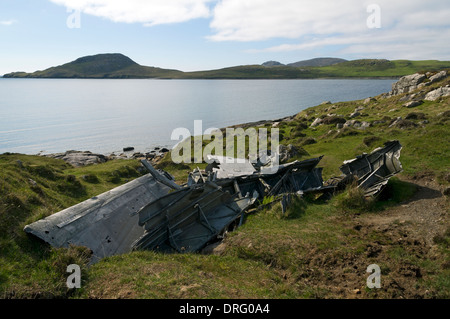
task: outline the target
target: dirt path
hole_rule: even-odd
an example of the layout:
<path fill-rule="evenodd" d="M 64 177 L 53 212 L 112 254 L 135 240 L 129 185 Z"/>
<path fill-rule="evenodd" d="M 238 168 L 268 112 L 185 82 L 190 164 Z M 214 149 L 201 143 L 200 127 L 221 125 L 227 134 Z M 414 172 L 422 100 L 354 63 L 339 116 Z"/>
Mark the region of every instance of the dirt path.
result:
<path fill-rule="evenodd" d="M 396 223 L 403 225 L 405 230 L 412 236 L 423 238 L 428 246 L 434 246 L 433 238 L 437 235 L 443 234 L 449 225 L 449 220 L 448 199 L 443 194 L 441 187 L 430 177 L 425 176 L 419 179 L 402 177 L 401 180 L 416 185 L 417 189 L 416 193 L 410 199 L 399 206 L 388 209 L 386 211 L 376 214 L 368 214 L 361 218 L 361 222 L 382 229 Z"/>
<path fill-rule="evenodd" d="M 450 228 L 448 197 L 443 194 L 443 189 L 430 177 L 422 176 L 418 178 L 399 177 L 403 181 L 417 185 L 417 192 L 406 202 L 376 214 L 364 214 L 356 218 L 355 222 L 362 237 L 370 238 L 375 233 L 380 240 L 368 245 L 366 253 L 367 259 L 366 264 L 370 260 L 385 266 L 388 270 L 382 281 L 382 289 L 369 291 L 362 289 L 355 294 L 353 298 L 377 296 L 384 298 L 433 298 L 435 292 L 431 291 L 421 284 L 421 281 L 431 280 L 436 270 L 448 267 L 448 262 L 436 243 L 436 237 L 443 236 Z M 346 297 L 352 297 L 350 292 Z"/>

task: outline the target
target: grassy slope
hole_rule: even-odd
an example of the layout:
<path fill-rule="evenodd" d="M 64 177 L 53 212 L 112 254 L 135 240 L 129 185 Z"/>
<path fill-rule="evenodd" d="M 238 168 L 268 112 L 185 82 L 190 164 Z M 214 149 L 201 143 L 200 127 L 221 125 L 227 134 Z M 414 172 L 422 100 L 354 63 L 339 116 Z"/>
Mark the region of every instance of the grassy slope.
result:
<path fill-rule="evenodd" d="M 85 264 L 87 254 L 82 248 L 53 249 L 25 235 L 22 230 L 24 225 L 107 190 L 140 175 L 138 161 L 116 161 L 75 169 L 59 160 L 33 156 L 12 154 L 0 156 L 0 297 L 145 298 L 297 298 L 350 297 L 347 292 L 355 287 L 336 287 L 342 284 L 341 276 L 356 279 L 365 298 L 414 298 L 420 292 L 419 296 L 448 298 L 450 290 L 449 250 L 450 228 L 437 239 L 431 256 L 427 250 L 412 250 L 388 236 L 383 230 L 371 229 L 363 233 L 355 225 L 355 216 L 375 216 L 389 207 L 395 207 L 414 193 L 415 187 L 396 178 L 389 181 L 389 194 L 373 206 L 361 201 L 351 188 L 327 202 L 318 202 L 311 198 L 298 201 L 283 216 L 279 204 L 248 215 L 245 224 L 225 239 L 226 248 L 221 256 L 196 254 L 168 255 L 145 251 L 110 257 L 88 268 Z M 448 185 L 449 124 L 450 96 L 438 102 L 427 102 L 413 109 L 403 108 L 398 96 L 386 99 L 379 98 L 367 105 L 357 101 L 316 106 L 299 113 L 295 121 L 280 125 L 284 145 L 290 143 L 303 147 L 311 156 L 325 155 L 320 164 L 324 169 L 324 178 L 339 174 L 338 168 L 342 161 L 371 150 L 387 140 L 399 139 L 403 146 L 401 159 L 404 169 L 402 176 L 411 176 L 429 172 L 443 184 Z M 389 122 L 363 130 L 354 129 L 337 132 L 334 125 L 308 126 L 315 118 L 331 112 L 348 116 L 356 107 L 365 106 L 361 120 L 372 121 L 387 116 L 391 118 L 421 111 L 429 122 L 422 127 L 405 129 L 388 128 Z M 422 276 L 415 281 L 415 286 L 407 289 L 390 286 L 374 292 L 364 289 L 366 277 L 365 267 L 372 263 L 381 263 L 383 282 L 397 282 L 402 275 L 398 270 L 399 264 L 420 267 Z M 66 275 L 65 268 L 70 263 L 82 264 L 82 289 L 69 292 L 65 286 Z M 160 166 L 177 176 L 178 181 L 185 181 L 186 173 L 191 167 L 171 164 L 167 158 Z M 387 256 L 382 260 L 367 253 L 374 243 L 387 247 Z M 314 138 L 316 143 L 310 144 L 308 138 Z M 446 110 L 447 118 L 441 115 Z"/>

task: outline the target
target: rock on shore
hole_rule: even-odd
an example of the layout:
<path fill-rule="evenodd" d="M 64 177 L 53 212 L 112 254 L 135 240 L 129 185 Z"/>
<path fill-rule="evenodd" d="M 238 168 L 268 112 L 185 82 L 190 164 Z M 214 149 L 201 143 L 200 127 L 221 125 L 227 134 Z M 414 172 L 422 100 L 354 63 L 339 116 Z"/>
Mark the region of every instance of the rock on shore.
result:
<path fill-rule="evenodd" d="M 93 164 L 103 163 L 108 160 L 106 156 L 102 154 L 95 154 L 88 151 L 77 151 L 72 150 L 62 153 L 43 155 L 45 156 L 58 159 L 61 159 L 76 167 L 78 167 Z"/>
<path fill-rule="evenodd" d="M 137 152 L 128 155 L 124 153 L 117 155 L 113 153 L 108 156 L 101 154 L 93 153 L 89 151 L 80 151 L 70 150 L 63 153 L 46 154 L 41 156 L 51 157 L 57 159 L 61 159 L 75 167 L 79 167 L 87 165 L 95 164 L 104 163 L 110 160 L 121 159 L 146 159 L 152 162 L 152 164 L 155 164 L 162 160 L 166 154 L 171 150 L 164 148 L 156 147 L 153 151 L 143 154 L 144 153 Z"/>

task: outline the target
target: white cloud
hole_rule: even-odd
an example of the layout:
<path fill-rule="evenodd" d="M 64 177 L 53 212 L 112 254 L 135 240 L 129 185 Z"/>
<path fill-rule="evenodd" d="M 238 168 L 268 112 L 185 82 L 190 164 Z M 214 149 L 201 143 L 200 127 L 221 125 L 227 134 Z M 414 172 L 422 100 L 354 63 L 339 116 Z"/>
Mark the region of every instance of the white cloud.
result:
<path fill-rule="evenodd" d="M 209 39 L 216 41 L 258 41 L 276 38 L 296 38 L 310 34 L 328 34 L 344 32 L 349 33 L 358 32 L 366 27 L 366 8 L 360 1 L 350 0 L 335 1 L 279 0 L 222 0 L 214 9 L 214 17 L 210 25 L 215 32 Z"/>
<path fill-rule="evenodd" d="M 17 21 L 13 19 L 8 20 L 0 21 L 0 25 L 6 26 L 10 26 L 15 23 L 17 23 Z"/>
<path fill-rule="evenodd" d="M 54 3 L 65 6 L 69 9 L 79 10 L 83 13 L 108 19 L 115 22 L 132 23 L 141 23 L 147 26 L 151 26 L 160 24 L 177 23 L 183 22 L 199 18 L 205 18 L 210 16 L 210 11 L 207 4 L 212 0 L 113 0 L 49 0 Z"/>
<path fill-rule="evenodd" d="M 387 32 L 374 35 L 364 41 L 360 38 L 354 41 L 348 41 L 347 45 L 339 53 L 362 57 L 388 57 L 391 59 L 409 59 L 413 60 L 432 59 L 437 59 L 446 60 L 450 59 L 450 44 L 446 39 L 450 39 L 450 29 L 438 30 L 425 29 L 412 32 L 404 30 L 391 33 Z"/>
<path fill-rule="evenodd" d="M 215 6 L 213 17 L 210 26 L 214 32 L 210 39 L 216 41 L 258 41 L 276 38 L 299 38 L 306 35 L 333 35 L 352 34 L 367 31 L 367 19 L 373 12 L 367 12 L 368 5 L 375 4 L 381 8 L 381 19 L 383 28 L 413 28 L 446 27 L 450 26 L 448 0 L 430 0 L 426 1 L 420 0 L 397 1 L 387 0 L 343 0 L 339 1 L 329 0 L 223 0 Z"/>
<path fill-rule="evenodd" d="M 314 55 L 332 47 L 337 54 L 371 56 L 428 58 L 450 58 L 449 25 L 450 8 L 447 0 L 327 0 L 130 0 L 49 0 L 54 3 L 65 6 L 70 9 L 77 9 L 84 13 L 118 22 L 129 23 L 140 23 L 146 26 L 171 23 L 179 23 L 199 18 L 211 18 L 209 40 L 216 42 L 228 41 L 239 42 L 258 42 L 276 39 L 279 44 L 285 39 L 287 43 L 247 52 L 261 52 L 314 51 Z M 370 4 L 377 4 L 381 9 L 381 29 L 368 29 L 367 20 L 371 14 L 367 9 Z"/>
<path fill-rule="evenodd" d="M 341 1 L 321 0 L 314 1 L 300 0 L 222 0 L 214 9 L 213 19 L 210 24 L 213 34 L 207 38 L 213 41 L 257 41 L 290 39 L 288 43 L 257 50 L 250 50 L 246 52 L 255 52 L 320 51 L 334 46 L 336 53 L 359 56 L 386 56 L 401 58 L 450 58 L 449 32 L 450 28 L 450 8 L 447 0 L 410 0 L 406 1 L 378 0 L 345 0 Z M 376 4 L 380 7 L 381 29 L 370 29 L 366 21 L 373 12 L 366 11 L 370 4 Z"/>
<path fill-rule="evenodd" d="M 357 58 L 368 58 L 381 57 L 393 59 L 412 59 L 416 60 L 427 59 L 450 59 L 450 43 L 445 40 L 450 38 L 450 29 L 438 29 L 434 30 L 430 29 L 416 30 L 412 32 L 408 30 L 399 30 L 393 31 L 389 30 L 377 29 L 366 33 L 309 39 L 300 43 L 294 44 L 283 44 L 259 50 L 249 50 L 248 53 L 272 52 L 276 53 L 294 51 L 309 51 L 320 52 L 320 50 L 335 47 L 335 53 L 339 55 L 353 56 Z"/>

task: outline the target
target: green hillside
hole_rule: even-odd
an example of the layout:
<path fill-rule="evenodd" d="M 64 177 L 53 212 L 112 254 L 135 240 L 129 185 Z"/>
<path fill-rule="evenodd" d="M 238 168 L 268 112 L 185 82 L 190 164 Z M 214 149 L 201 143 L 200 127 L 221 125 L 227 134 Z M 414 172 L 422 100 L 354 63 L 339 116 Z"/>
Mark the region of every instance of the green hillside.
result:
<path fill-rule="evenodd" d="M 181 71 L 164 69 L 154 67 L 142 66 L 138 64 L 129 58 L 121 54 L 100 54 L 96 55 L 83 57 L 69 63 L 60 66 L 52 67 L 42 71 L 37 71 L 33 73 L 16 72 L 3 75 L 6 78 L 67 78 L 152 78 L 164 76 L 180 73 Z"/>
<path fill-rule="evenodd" d="M 425 60 L 423 61 L 395 60 L 391 61 L 387 60 L 367 59 L 361 59 L 318 68 L 314 68 L 312 71 L 317 77 L 398 77 L 418 72 L 422 72 L 426 70 L 431 71 L 435 71 L 450 68 L 450 61 Z"/>
<path fill-rule="evenodd" d="M 186 72 L 178 74 L 174 77 L 182 79 L 285 79 L 306 78 L 310 78 L 310 72 L 296 68 L 289 67 L 287 66 L 267 67 L 259 65 L 246 65 L 244 66 L 238 66 L 214 70 L 206 71 Z"/>
<path fill-rule="evenodd" d="M 268 67 L 261 65 L 252 65 L 238 66 L 216 70 L 179 73 L 175 75 L 169 74 L 170 77 L 190 79 L 303 79 L 326 78 L 379 78 L 390 77 L 395 78 L 425 70 L 434 71 L 450 68 L 450 61 L 438 61 L 434 60 L 424 61 L 419 61 L 397 60 L 393 61 L 374 59 L 364 59 L 360 60 L 348 61 L 328 66 L 316 67 L 302 67 L 282 66 Z"/>
<path fill-rule="evenodd" d="M 365 59 L 350 61 L 333 58 L 320 58 L 284 65 L 271 66 L 259 65 L 246 65 L 229 67 L 220 69 L 190 72 L 184 72 L 176 70 L 145 66 L 140 65 L 122 54 L 98 54 L 98 55 L 83 57 L 69 63 L 33 73 L 15 72 L 3 75 L 7 78 L 153 78 L 176 79 L 302 79 L 325 78 L 364 78 L 397 77 L 425 70 L 433 71 L 450 68 L 450 61 L 438 61 L 434 60 L 420 61 L 396 60 L 392 61 L 380 59 Z M 340 61 L 344 62 L 328 65 Z M 323 65 L 327 66 L 312 66 L 310 65 Z"/>

